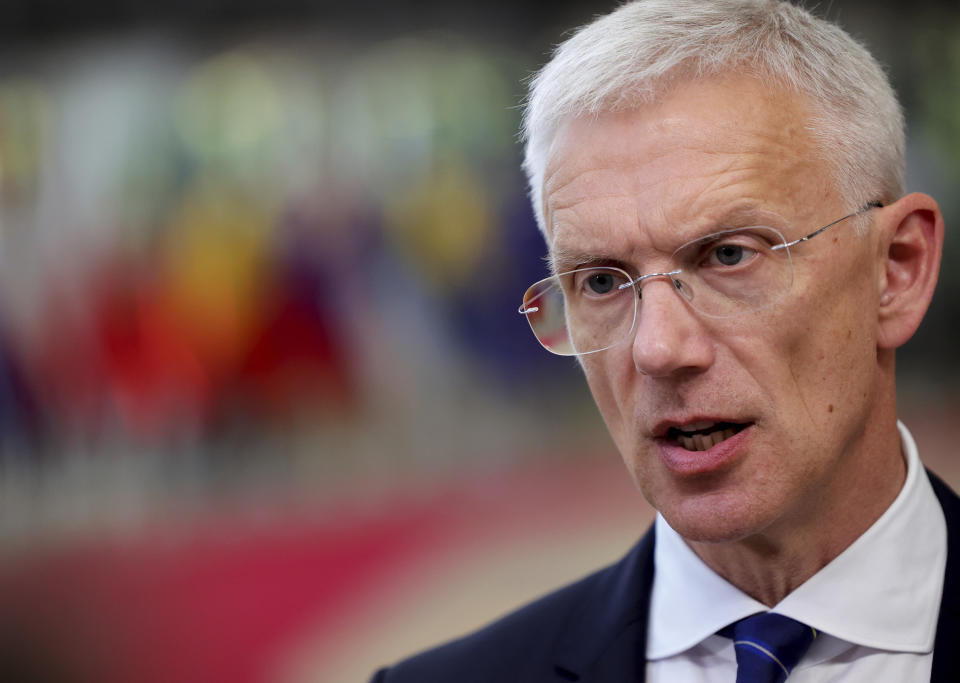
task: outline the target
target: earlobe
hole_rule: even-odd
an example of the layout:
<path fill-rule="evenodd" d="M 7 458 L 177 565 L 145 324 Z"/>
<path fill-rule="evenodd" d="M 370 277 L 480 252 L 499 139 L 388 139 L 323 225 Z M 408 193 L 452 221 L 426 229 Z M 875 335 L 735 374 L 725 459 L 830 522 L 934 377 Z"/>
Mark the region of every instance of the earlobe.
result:
<path fill-rule="evenodd" d="M 880 250 L 881 266 L 879 274 L 878 345 L 879 349 L 894 349 L 904 344 L 915 333 L 931 301 L 938 277 L 943 243 L 943 219 L 938 205 L 932 197 L 919 193 L 913 193 L 884 208 L 878 220 L 882 222 Z"/>

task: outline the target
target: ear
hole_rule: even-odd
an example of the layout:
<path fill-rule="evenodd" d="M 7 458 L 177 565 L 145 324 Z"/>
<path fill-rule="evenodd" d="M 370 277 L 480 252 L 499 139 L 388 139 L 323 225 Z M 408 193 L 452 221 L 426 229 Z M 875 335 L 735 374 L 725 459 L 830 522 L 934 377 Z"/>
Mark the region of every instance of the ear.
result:
<path fill-rule="evenodd" d="M 937 202 L 928 195 L 913 192 L 881 210 L 877 220 L 881 235 L 878 251 L 880 266 L 878 273 L 879 304 L 877 344 L 879 349 L 894 349 L 902 345 L 913 336 L 929 306 L 938 278 L 944 234 L 943 218 Z"/>

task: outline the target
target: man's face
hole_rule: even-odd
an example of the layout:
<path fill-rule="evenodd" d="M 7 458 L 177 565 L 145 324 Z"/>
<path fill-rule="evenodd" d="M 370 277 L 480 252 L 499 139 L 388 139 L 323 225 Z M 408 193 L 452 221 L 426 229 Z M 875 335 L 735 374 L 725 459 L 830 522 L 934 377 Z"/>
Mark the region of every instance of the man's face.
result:
<path fill-rule="evenodd" d="M 630 341 L 581 360 L 591 391 L 630 472 L 648 500 L 679 533 L 692 540 L 728 541 L 816 524 L 819 516 L 841 512 L 845 494 L 863 481 L 870 447 L 870 424 L 885 407 L 876 351 L 879 262 L 875 235 L 857 236 L 852 219 L 791 250 L 795 278 L 790 292 L 775 306 L 726 319 L 706 318 L 691 310 L 665 277 L 644 281 L 639 315 Z M 803 97 L 766 88 L 755 79 L 732 77 L 679 84 L 657 104 L 632 111 L 571 120 L 561 129 L 552 151 L 543 187 L 549 247 L 559 272 L 589 265 L 616 265 L 636 275 L 670 270 L 673 250 L 699 235 L 731 228 L 767 225 L 793 240 L 858 208 L 839 194 L 808 130 L 811 113 Z M 710 432 L 716 425 L 714 438 L 730 437 L 703 451 L 704 439 L 684 439 L 678 430 Z"/>

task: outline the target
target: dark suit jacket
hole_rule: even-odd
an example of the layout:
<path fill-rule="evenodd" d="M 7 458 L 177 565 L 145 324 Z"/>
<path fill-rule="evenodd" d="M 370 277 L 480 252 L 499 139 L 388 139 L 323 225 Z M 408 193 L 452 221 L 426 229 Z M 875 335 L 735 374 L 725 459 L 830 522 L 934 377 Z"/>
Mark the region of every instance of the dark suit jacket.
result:
<path fill-rule="evenodd" d="M 653 527 L 621 561 L 542 598 L 475 633 L 416 656 L 376 673 L 371 683 L 556 683 L 574 681 L 585 683 L 635 683 L 645 681 L 645 655 L 649 601 L 654 569 L 653 556 L 654 534 Z M 929 476 L 945 514 L 948 531 L 948 551 L 945 582 L 938 623 L 931 680 L 935 683 L 960 682 L 960 588 L 950 577 L 960 577 L 960 499 L 935 474 Z"/>

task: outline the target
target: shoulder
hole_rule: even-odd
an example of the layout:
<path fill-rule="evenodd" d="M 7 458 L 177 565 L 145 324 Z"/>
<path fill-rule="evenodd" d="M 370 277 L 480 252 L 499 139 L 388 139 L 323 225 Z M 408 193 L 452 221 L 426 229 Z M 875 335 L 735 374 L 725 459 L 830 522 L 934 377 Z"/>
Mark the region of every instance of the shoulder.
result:
<path fill-rule="evenodd" d="M 374 681 L 386 683 L 441 681 L 456 681 L 460 683 L 525 680 L 525 667 L 548 659 L 571 614 L 611 568 L 608 567 L 574 583 L 548 594 L 525 606 L 472 633 L 412 657 L 378 674 Z"/>
<path fill-rule="evenodd" d="M 508 683 L 533 682 L 553 674 L 553 657 L 571 636 L 571 624 L 578 625 L 591 621 L 591 613 L 602 607 L 616 591 L 615 587 L 624 581 L 623 575 L 636 569 L 636 556 L 648 553 L 652 547 L 652 534 L 648 534 L 625 558 L 586 577 L 545 595 L 517 610 L 472 633 L 414 656 L 376 674 L 370 683 L 422 683 L 455 681 L 459 683 Z"/>
<path fill-rule="evenodd" d="M 957 680 L 960 672 L 960 651 L 956 646 L 960 633 L 960 589 L 955 579 L 960 576 L 960 499 L 952 489 L 934 474 L 928 471 L 931 484 L 943 511 L 947 526 L 947 558 L 943 588 L 937 625 L 931 681 Z"/>

